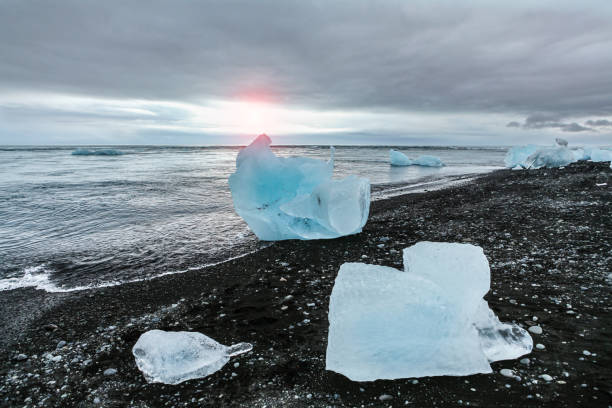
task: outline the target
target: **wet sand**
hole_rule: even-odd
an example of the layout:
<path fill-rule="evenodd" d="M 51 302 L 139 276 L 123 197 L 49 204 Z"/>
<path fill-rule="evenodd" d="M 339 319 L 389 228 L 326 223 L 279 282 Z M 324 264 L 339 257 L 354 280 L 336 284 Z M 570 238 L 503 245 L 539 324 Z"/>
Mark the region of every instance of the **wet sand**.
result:
<path fill-rule="evenodd" d="M 467 184 L 437 191 L 399 196 L 373 203 L 369 221 L 362 234 L 329 241 L 288 241 L 276 243 L 256 253 L 208 269 L 113 287 L 58 295 L 26 288 L 0 293 L 0 406 L 90 407 L 227 406 L 258 407 L 394 406 L 607 407 L 612 403 L 612 315 L 609 308 L 612 285 L 612 173 L 608 163 L 579 163 L 563 169 L 520 171 L 503 170 L 482 176 Z M 433 377 L 357 383 L 325 369 L 328 301 L 338 269 L 343 262 L 363 262 L 402 268 L 401 249 L 423 240 L 473 243 L 482 246 L 491 264 L 492 287 L 486 298 L 502 322 L 514 321 L 526 328 L 537 323 L 544 333 L 532 335 L 534 343 L 544 345 L 527 356 L 529 365 L 516 360 L 492 363 L 494 374 L 459 377 Z M 253 351 L 231 360 L 223 369 L 209 377 L 172 386 L 147 383 L 136 367 L 130 350 L 141 333 L 154 328 L 166 330 L 195 330 L 228 345 L 242 341 L 253 343 Z M 519 380 L 498 374 L 503 367 L 514 370 Z M 116 374 L 104 375 L 109 367 L 117 370 Z M 552 381 L 539 377 L 547 373 Z"/>

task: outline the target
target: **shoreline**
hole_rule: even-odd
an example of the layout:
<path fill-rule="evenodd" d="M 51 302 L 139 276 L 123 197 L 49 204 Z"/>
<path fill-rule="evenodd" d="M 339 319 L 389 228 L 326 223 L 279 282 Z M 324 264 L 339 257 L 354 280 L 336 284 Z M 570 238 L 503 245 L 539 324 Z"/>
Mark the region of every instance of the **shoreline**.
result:
<path fill-rule="evenodd" d="M 394 397 L 383 405 L 403 406 L 406 401 L 422 406 L 469 403 L 482 406 L 535 406 L 545 404 L 607 406 L 612 394 L 612 360 L 610 355 L 612 319 L 608 305 L 612 219 L 610 213 L 612 173 L 607 163 L 580 163 L 565 168 L 522 171 L 501 170 L 477 176 L 472 182 L 433 191 L 413 193 L 372 201 L 371 215 L 362 233 L 333 240 L 277 242 L 256 252 L 209 268 L 205 277 L 201 269 L 110 287 L 67 293 L 49 293 L 28 288 L 2 292 L 0 329 L 5 333 L 0 344 L 2 383 L 0 387 L 0 401 L 10 406 L 74 406 L 82 402 L 83 406 L 161 406 L 277 406 L 382 405 L 378 398 L 382 393 Z M 502 322 L 514 321 L 526 327 L 535 315 L 544 329 L 543 335 L 532 335 L 535 343 L 545 344 L 545 351 L 536 350 L 526 357 L 535 360 L 529 366 L 511 360 L 492 364 L 495 374 L 463 377 L 431 377 L 357 384 L 324 369 L 327 334 L 327 303 L 339 265 L 345 262 L 364 262 L 401 268 L 401 249 L 423 240 L 473 243 L 482 246 L 491 264 L 492 289 L 486 298 Z M 200 331 L 222 343 L 252 342 L 254 350 L 233 360 L 210 377 L 173 386 L 146 383 L 135 365 L 130 349 L 143 331 L 153 329 Z M 508 379 L 497 374 L 501 368 L 512 368 L 523 380 Z M 537 377 L 546 372 L 555 379 L 549 383 Z M 110 367 L 119 370 L 116 375 L 106 376 L 102 373 Z M 14 359 L 21 352 L 29 357 L 21 362 Z M 61 358 L 57 361 L 42 356 L 46 353 Z M 389 238 L 380 249 L 381 237 Z M 68 343 L 56 350 L 59 341 Z"/>
<path fill-rule="evenodd" d="M 59 286 L 50 279 L 52 273 L 47 268 L 46 263 L 26 267 L 22 269 L 23 275 L 20 277 L 0 278 L 0 293 L 4 293 L 9 291 L 29 288 L 45 291 L 49 293 L 65 293 L 99 289 L 144 281 L 153 280 L 168 275 L 185 273 L 191 271 L 201 271 L 235 259 L 241 257 L 247 256 L 260 250 L 267 245 L 271 245 L 275 242 L 260 241 L 252 234 L 251 237 L 223 252 L 218 253 L 207 262 L 197 265 L 190 266 L 180 270 L 170 270 L 153 275 L 118 281 L 105 281 L 94 283 L 82 284 L 78 283 L 68 286 L 63 285 Z M 434 191 L 448 188 L 471 182 L 481 176 L 497 170 L 489 170 L 489 171 L 451 175 L 441 178 L 422 178 L 417 181 L 373 184 L 372 187 L 371 202 L 383 200 L 402 195 Z"/>

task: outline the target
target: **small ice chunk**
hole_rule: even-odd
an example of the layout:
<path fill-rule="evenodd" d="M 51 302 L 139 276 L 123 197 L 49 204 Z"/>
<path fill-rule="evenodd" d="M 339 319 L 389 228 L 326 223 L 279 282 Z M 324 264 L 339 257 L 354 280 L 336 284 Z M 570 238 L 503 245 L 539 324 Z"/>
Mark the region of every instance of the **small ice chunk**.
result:
<path fill-rule="evenodd" d="M 553 379 L 550 375 L 546 374 L 541 374 L 543 375 L 539 375 L 538 377 L 543 379 L 544 380 L 548 382 L 552 381 Z"/>
<path fill-rule="evenodd" d="M 612 151 L 610 150 L 606 150 L 595 148 L 590 151 L 590 160 L 594 162 L 601 162 L 612 161 Z"/>
<path fill-rule="evenodd" d="M 501 369 L 500 372 L 500 374 L 506 377 L 513 378 L 514 378 L 515 375 L 514 371 L 513 371 L 509 369 Z"/>
<path fill-rule="evenodd" d="M 393 149 L 390 149 L 390 161 L 392 166 L 408 166 L 412 165 L 412 160 L 411 160 L 403 153 Z"/>
<path fill-rule="evenodd" d="M 429 167 L 443 167 L 444 165 L 441 159 L 435 156 L 427 155 L 421 155 L 416 160 L 412 160 L 407 156 L 403 153 L 393 149 L 390 149 L 390 162 L 392 166 L 408 166 L 415 165 Z"/>
<path fill-rule="evenodd" d="M 537 151 L 539 147 L 535 145 L 529 145 L 525 146 L 519 146 L 511 147 L 508 151 L 505 157 L 504 161 L 507 168 L 515 168 L 519 166 L 522 168 L 526 168 L 525 161 L 528 157 Z"/>
<path fill-rule="evenodd" d="M 445 166 L 441 159 L 435 156 L 427 155 L 422 155 L 418 157 L 413 161 L 413 165 L 423 166 L 428 167 L 441 167 Z"/>
<path fill-rule="evenodd" d="M 578 148 L 571 150 L 571 151 L 576 161 L 583 160 L 588 160 L 590 156 L 590 155 L 585 152 L 585 149 Z"/>
<path fill-rule="evenodd" d="M 533 340 L 526 330 L 515 324 L 511 323 L 502 323 L 489 307 L 486 301 L 482 299 L 474 319 L 474 323 L 479 333 L 481 345 L 484 352 L 490 362 L 505 360 L 515 359 L 532 351 L 533 347 Z"/>
<path fill-rule="evenodd" d="M 258 137 L 248 146 L 240 151 L 236 160 L 236 170 L 229 178 L 229 184 L 235 209 L 259 239 L 271 241 L 290 239 L 328 239 L 361 232 L 368 218 L 370 203 L 370 184 L 368 179 L 355 176 L 349 176 L 341 180 L 332 180 L 334 163 L 333 154 L 328 162 L 304 157 L 277 157 L 270 148 L 271 140 L 264 134 Z"/>
<path fill-rule="evenodd" d="M 449 297 L 453 297 L 456 304 L 463 309 L 460 313 L 464 316 L 473 316 L 490 287 L 490 271 L 488 261 L 481 247 L 469 244 L 451 243 L 443 243 L 423 241 L 403 250 L 403 256 L 404 268 L 406 272 L 414 274 L 431 281 L 443 288 Z"/>
<path fill-rule="evenodd" d="M 205 377 L 219 370 L 229 361 L 230 357 L 250 351 L 253 345 L 247 343 L 239 343 L 229 347 L 221 344 L 201 333 L 180 331 L 174 332 L 168 332 L 160 330 L 151 330 L 142 334 L 132 349 L 138 367 L 149 383 L 177 384 L 192 379 Z"/>
<path fill-rule="evenodd" d="M 525 163 L 528 168 L 537 169 L 545 167 L 548 168 L 553 168 L 566 166 L 576 161 L 572 151 L 566 147 L 557 147 L 553 148 L 544 148 L 538 150 L 526 159 Z"/>

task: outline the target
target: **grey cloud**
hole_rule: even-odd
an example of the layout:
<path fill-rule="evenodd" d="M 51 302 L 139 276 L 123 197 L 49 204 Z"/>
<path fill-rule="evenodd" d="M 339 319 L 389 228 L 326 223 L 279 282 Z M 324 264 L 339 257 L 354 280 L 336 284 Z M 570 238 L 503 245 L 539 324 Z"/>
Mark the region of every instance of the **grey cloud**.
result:
<path fill-rule="evenodd" d="M 577 132 L 588 131 L 592 131 L 593 129 L 580 125 L 574 122 L 569 124 L 565 124 L 562 128 L 563 131 L 568 132 Z"/>
<path fill-rule="evenodd" d="M 612 121 L 611 121 L 604 119 L 600 119 L 598 120 L 588 120 L 584 123 L 589 126 L 600 127 L 612 126 Z"/>
<path fill-rule="evenodd" d="M 455 112 L 510 112 L 522 114 L 544 110 L 564 115 L 607 115 L 612 113 L 612 81 L 608 80 L 612 57 L 610 48 L 612 9 L 609 1 L 593 1 L 589 7 L 565 2 L 542 2 L 537 6 L 492 4 L 478 1 L 461 6 L 447 3 L 388 1 L 374 3 L 357 1 L 280 1 L 172 2 L 157 0 L 137 2 L 67 0 L 52 2 L 40 1 L 3 0 L 0 9 L 0 92 L 46 91 L 116 97 L 198 101 L 260 94 L 291 105 L 324 108 L 353 108 L 373 110 L 413 110 Z"/>
<path fill-rule="evenodd" d="M 567 123 L 562 121 L 563 117 L 557 113 L 536 113 L 528 116 L 527 117 L 522 125 L 518 121 L 511 122 L 506 125 L 508 127 L 521 127 L 525 129 L 533 129 L 556 128 L 566 132 L 571 132 L 594 131 L 594 129 L 581 125 L 575 122 Z"/>
<path fill-rule="evenodd" d="M 544 127 L 559 127 L 562 125 L 558 123 L 561 119 L 561 116 L 557 113 L 537 113 L 528 116 L 525 120 L 525 127 L 539 128 Z"/>

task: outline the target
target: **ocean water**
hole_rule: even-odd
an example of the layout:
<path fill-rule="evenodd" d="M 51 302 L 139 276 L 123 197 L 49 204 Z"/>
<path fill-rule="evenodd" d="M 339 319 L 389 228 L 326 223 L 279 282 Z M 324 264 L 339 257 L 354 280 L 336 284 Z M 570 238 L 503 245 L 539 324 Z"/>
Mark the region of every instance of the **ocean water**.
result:
<path fill-rule="evenodd" d="M 237 147 L 110 147 L 79 147 L 0 147 L 0 291 L 29 286 L 50 291 L 71 291 L 90 287 L 112 285 L 205 267 L 257 250 L 270 243 L 258 242 L 245 223 L 234 213 L 227 178 L 234 170 Z M 414 191 L 434 188 L 503 167 L 504 148 L 397 148 L 413 158 L 423 153 L 438 156 L 448 165 L 442 168 L 408 167 L 390 167 L 388 157 L 389 147 L 340 147 L 336 151 L 335 177 L 357 174 L 369 178 L 373 186 L 373 199 Z M 300 155 L 324 159 L 329 157 L 329 147 L 274 147 L 276 154 L 283 156 Z"/>

